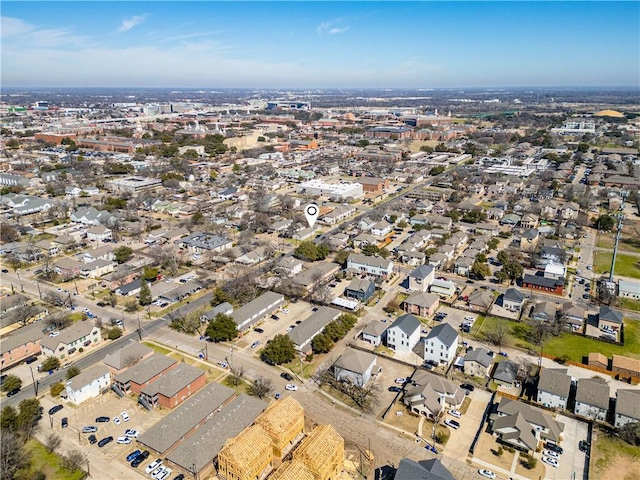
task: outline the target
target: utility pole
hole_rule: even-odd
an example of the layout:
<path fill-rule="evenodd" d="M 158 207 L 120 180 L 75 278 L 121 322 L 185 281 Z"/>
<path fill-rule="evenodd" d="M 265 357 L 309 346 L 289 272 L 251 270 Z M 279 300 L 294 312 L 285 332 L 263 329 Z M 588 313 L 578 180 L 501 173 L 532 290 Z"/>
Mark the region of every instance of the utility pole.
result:
<path fill-rule="evenodd" d="M 39 280 L 36 280 L 37 284 L 37 287 L 39 295 L 40 300 L 42 300 L 42 295 L 40 287 Z"/>
<path fill-rule="evenodd" d="M 138 328 L 137 332 L 139 337 L 139 340 L 142 340 L 142 334 L 140 322 L 140 318 L 138 314 L 137 318 L 138 324 Z"/>
<path fill-rule="evenodd" d="M 612 261 L 609 274 L 609 282 L 614 282 L 614 273 L 617 254 L 618 246 L 622 231 L 623 222 L 625 218 L 623 213 L 618 214 L 618 221 L 617 230 L 612 258 Z M 621 211 L 624 207 L 624 202 L 628 194 L 628 191 L 621 191 L 622 202 L 621 207 Z"/>
<path fill-rule="evenodd" d="M 35 380 L 34 374 L 31 366 L 29 366 L 32 378 L 32 382 L 33 382 L 35 396 L 37 397 L 38 393 L 38 384 L 39 382 Z"/>

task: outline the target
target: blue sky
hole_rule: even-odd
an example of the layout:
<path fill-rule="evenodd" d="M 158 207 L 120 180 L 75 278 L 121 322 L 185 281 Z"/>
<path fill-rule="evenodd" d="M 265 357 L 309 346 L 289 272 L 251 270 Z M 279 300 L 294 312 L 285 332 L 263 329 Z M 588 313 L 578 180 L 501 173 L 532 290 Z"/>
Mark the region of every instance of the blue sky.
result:
<path fill-rule="evenodd" d="M 221 2 L 211 1 L 189 2 L 90 2 L 14 2 L 2 0 L 1 82 L 4 87 L 138 87 L 395 88 L 479 87 L 504 86 L 638 86 L 640 82 L 640 2 L 437 2 Z"/>

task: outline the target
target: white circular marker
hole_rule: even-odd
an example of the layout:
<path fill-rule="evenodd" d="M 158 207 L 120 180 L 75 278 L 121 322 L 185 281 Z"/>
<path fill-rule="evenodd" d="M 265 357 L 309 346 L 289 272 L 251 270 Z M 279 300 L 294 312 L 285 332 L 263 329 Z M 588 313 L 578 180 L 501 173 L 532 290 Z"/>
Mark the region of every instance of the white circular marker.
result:
<path fill-rule="evenodd" d="M 312 228 L 316 222 L 318 217 L 319 211 L 319 207 L 314 204 L 310 204 L 305 207 L 304 211 L 305 215 L 306 218 L 310 228 Z"/>

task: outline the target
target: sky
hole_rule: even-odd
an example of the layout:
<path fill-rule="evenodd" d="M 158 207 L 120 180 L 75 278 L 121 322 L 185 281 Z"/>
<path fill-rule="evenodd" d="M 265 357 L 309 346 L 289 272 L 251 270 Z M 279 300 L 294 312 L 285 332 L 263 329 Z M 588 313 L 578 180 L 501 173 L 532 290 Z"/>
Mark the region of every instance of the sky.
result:
<path fill-rule="evenodd" d="M 21 88 L 48 87 L 291 88 L 414 88 L 564 86 L 640 86 L 640 1 L 617 2 L 427 1 L 290 2 L 208 1 L 113 1 L 39 2 L 2 0 L 0 85 Z"/>

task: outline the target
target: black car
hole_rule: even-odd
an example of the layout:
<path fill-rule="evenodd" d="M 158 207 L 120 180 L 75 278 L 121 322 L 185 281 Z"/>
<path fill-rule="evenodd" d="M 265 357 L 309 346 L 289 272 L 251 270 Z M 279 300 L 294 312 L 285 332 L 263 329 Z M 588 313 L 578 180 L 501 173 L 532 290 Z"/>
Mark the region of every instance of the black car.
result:
<path fill-rule="evenodd" d="M 9 270 L 7 269 L 2 269 L 2 273 L 9 273 Z"/>
<path fill-rule="evenodd" d="M 90 444 L 94 444 L 98 441 L 97 440 L 96 436 L 92 434 L 93 435 L 89 435 L 88 439 Z"/>
<path fill-rule="evenodd" d="M 7 375 L 0 375 L 0 385 L 2 385 L 7 377 Z"/>
<path fill-rule="evenodd" d="M 257 333 L 261 333 L 260 334 L 264 333 L 264 330 L 260 328 L 256 328 L 253 330 Z"/>
<path fill-rule="evenodd" d="M 548 450 L 561 454 L 563 453 L 563 448 L 555 444 L 550 443 L 546 442 L 548 443 L 545 443 L 545 448 Z"/>
<path fill-rule="evenodd" d="M 68 417 L 63 417 L 61 420 L 61 427 L 64 428 L 68 427 Z"/>
<path fill-rule="evenodd" d="M 53 407 L 50 408 L 48 412 L 50 416 L 54 414 L 62 409 L 63 409 L 63 405 L 58 404 Z"/>
<path fill-rule="evenodd" d="M 28 364 L 35 363 L 33 362 L 37 361 L 37 357 L 35 356 L 31 356 L 26 359 L 25 358 L 25 363 Z"/>
<path fill-rule="evenodd" d="M 395 386 L 390 386 L 388 389 L 388 391 L 396 393 L 402 392 L 402 388 Z"/>
<path fill-rule="evenodd" d="M 149 451 L 145 450 L 132 461 L 131 462 L 131 466 L 134 468 L 138 467 L 141 463 L 149 457 Z"/>
<path fill-rule="evenodd" d="M 271 319 L 278 320 L 280 319 L 277 315 L 273 314 L 275 315 L 271 315 Z"/>
<path fill-rule="evenodd" d="M 102 416 L 98 417 L 95 420 L 96 423 L 106 423 L 110 422 L 110 417 Z"/>
<path fill-rule="evenodd" d="M 465 384 L 461 384 L 460 387 L 461 388 L 469 391 L 472 392 L 475 390 L 474 386 L 470 384 L 464 383 Z"/>
<path fill-rule="evenodd" d="M 579 443 L 579 450 L 583 452 L 587 452 L 590 446 L 590 443 L 585 440 L 581 440 Z"/>
<path fill-rule="evenodd" d="M 98 442 L 98 447 L 102 447 L 113 441 L 113 436 L 109 436 L 104 438 Z"/>
<path fill-rule="evenodd" d="M 184 480 L 184 474 L 180 474 L 173 478 L 175 479 L 172 480 Z"/>
<path fill-rule="evenodd" d="M 13 396 L 20 392 L 20 388 L 16 388 L 8 392 L 7 395 L 9 397 Z"/>
<path fill-rule="evenodd" d="M 99 303 L 98 301 L 96 305 L 99 307 L 105 307 L 108 305 L 104 302 L 100 301 Z"/>
<path fill-rule="evenodd" d="M 293 381 L 294 379 L 292 375 L 286 372 L 284 372 L 279 375 L 284 379 L 288 381 Z"/>

